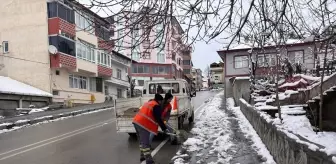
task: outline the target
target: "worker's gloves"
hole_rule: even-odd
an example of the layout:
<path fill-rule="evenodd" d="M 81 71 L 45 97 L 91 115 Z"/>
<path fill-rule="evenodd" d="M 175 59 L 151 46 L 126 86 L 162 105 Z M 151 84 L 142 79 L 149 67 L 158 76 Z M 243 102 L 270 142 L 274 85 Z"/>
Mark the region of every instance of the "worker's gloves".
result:
<path fill-rule="evenodd" d="M 163 132 L 166 134 L 172 134 L 174 132 L 172 132 L 168 129 L 167 129 Z"/>

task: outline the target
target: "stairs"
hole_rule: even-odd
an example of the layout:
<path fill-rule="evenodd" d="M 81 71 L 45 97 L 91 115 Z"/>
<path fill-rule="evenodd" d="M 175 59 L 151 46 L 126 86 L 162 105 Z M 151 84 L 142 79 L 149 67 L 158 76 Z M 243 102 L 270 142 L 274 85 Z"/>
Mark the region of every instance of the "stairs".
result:
<path fill-rule="evenodd" d="M 336 105 L 336 86 L 333 86 L 323 92 L 323 112 L 322 114 L 323 126 L 321 130 L 326 131 L 336 131 L 336 118 L 334 106 Z M 319 95 L 307 101 L 308 106 L 304 108 L 306 111 L 306 115 L 312 125 L 319 128 L 318 126 L 320 107 L 320 95 Z"/>

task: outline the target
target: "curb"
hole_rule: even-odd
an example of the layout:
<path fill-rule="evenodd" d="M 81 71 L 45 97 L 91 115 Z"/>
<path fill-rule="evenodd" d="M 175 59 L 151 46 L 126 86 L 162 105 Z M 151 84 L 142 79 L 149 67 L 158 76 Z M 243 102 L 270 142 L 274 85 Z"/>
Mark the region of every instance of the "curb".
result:
<path fill-rule="evenodd" d="M 19 121 L 6 123 L 2 125 L 0 125 L 0 130 L 5 130 L 5 129 L 9 130 L 13 129 L 13 127 L 23 126 L 32 125 L 46 121 L 49 121 L 61 118 L 69 117 L 73 117 L 78 115 L 87 113 L 95 111 L 99 112 L 101 110 L 107 109 L 111 109 L 114 107 L 102 107 L 104 108 L 100 108 L 86 109 L 80 110 L 68 112 L 52 115 L 39 117 L 37 118 L 30 119 Z"/>

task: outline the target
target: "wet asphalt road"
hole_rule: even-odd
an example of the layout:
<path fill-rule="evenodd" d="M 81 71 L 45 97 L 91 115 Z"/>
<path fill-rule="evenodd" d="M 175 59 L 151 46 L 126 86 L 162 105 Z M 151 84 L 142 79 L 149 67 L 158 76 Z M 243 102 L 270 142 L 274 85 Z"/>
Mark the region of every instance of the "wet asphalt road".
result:
<path fill-rule="evenodd" d="M 32 126 L 8 133 L 0 134 L 0 163 L 3 164 L 139 164 L 139 154 L 138 143 L 136 139 L 129 137 L 129 134 L 116 133 L 114 114 L 113 110 L 105 111 L 81 116 L 50 123 Z M 166 142 L 154 157 L 158 164 L 168 164 L 179 148 L 180 147 Z M 192 98 L 195 110 L 200 109 L 205 101 L 215 95 L 218 91 L 214 92 L 208 91 L 197 92 L 197 96 Z M 153 147 L 157 147 L 165 139 L 159 137 L 154 139 Z"/>

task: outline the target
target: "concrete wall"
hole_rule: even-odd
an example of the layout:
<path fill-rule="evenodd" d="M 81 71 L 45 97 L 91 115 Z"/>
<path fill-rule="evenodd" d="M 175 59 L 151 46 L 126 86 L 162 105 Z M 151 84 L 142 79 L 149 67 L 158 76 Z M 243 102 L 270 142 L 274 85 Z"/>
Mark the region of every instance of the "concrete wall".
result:
<path fill-rule="evenodd" d="M 225 56 L 226 60 L 224 66 L 225 64 L 226 74 L 225 76 L 243 75 L 249 74 L 249 67 L 243 68 L 235 68 L 234 65 L 234 57 L 237 56 L 242 56 L 246 55 L 247 56 L 249 55 L 247 51 L 241 51 L 237 52 L 227 53 Z"/>
<path fill-rule="evenodd" d="M 248 98 L 250 94 L 250 83 L 249 79 L 236 79 L 235 81 L 234 79 L 233 87 L 233 91 L 232 91 L 234 99 L 236 104 L 238 104 L 240 98 Z"/>
<path fill-rule="evenodd" d="M 2 1 L 0 4 L 0 44 L 4 41 L 9 41 L 9 53 L 3 54 L 1 49 L 0 56 L 2 56 L 2 61 L 5 67 L 2 71 L 1 74 L 45 91 L 51 93 L 50 78 L 50 67 L 48 51 L 48 33 L 47 4 L 45 0 L 27 0 L 21 1 L 15 0 L 17 1 Z"/>
<path fill-rule="evenodd" d="M 318 151 L 313 151 L 309 149 L 306 145 L 298 143 L 293 139 L 289 138 L 286 134 L 278 130 L 272 123 L 268 123 L 265 119 L 261 117 L 259 113 L 250 106 L 246 105 L 243 101 L 240 101 L 240 108 L 243 113 L 257 132 L 261 139 L 268 149 L 274 158 L 277 163 L 282 164 L 334 164 L 329 156 L 322 152 Z"/>

